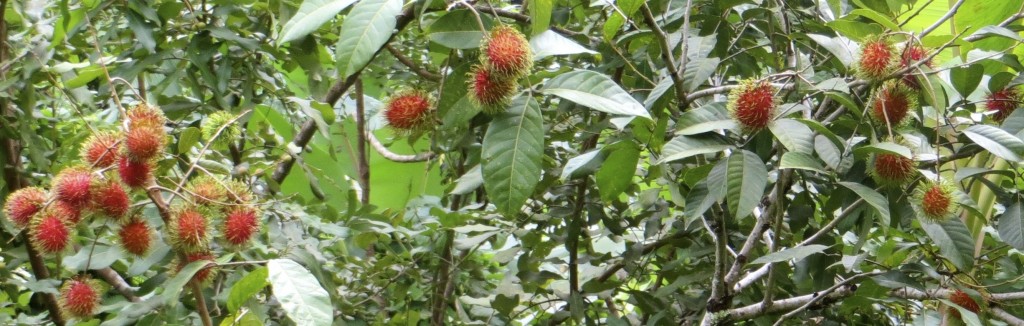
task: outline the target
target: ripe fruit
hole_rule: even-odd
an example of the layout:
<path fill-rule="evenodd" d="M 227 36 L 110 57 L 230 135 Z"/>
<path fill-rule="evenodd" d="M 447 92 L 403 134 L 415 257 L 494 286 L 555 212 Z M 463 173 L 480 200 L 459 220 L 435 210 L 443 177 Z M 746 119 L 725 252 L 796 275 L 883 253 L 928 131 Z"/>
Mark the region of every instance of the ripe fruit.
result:
<path fill-rule="evenodd" d="M 739 87 L 732 90 L 729 95 L 728 108 L 732 117 L 745 131 L 754 132 L 762 129 L 768 126 L 773 120 L 776 112 L 777 102 L 774 96 L 776 89 L 767 81 L 746 80 L 740 83 Z"/>
<path fill-rule="evenodd" d="M 129 209 L 131 204 L 130 199 L 128 195 L 120 183 L 109 179 L 99 183 L 94 187 L 92 196 L 93 200 L 93 208 L 98 212 L 110 218 L 117 220 L 125 216 Z"/>
<path fill-rule="evenodd" d="M 74 206 L 63 201 L 54 201 L 47 209 L 57 216 L 62 218 L 64 221 L 70 225 L 77 225 L 81 219 L 82 215 L 82 209 L 78 207 Z"/>
<path fill-rule="evenodd" d="M 83 145 L 81 152 L 82 160 L 94 168 L 105 168 L 114 165 L 117 160 L 118 147 L 120 140 L 120 134 L 113 132 L 100 132 L 90 136 Z"/>
<path fill-rule="evenodd" d="M 20 228 L 27 227 L 33 216 L 41 210 L 46 200 L 46 192 L 42 188 L 36 187 L 28 187 L 16 191 L 9 195 L 4 207 L 4 212 L 14 225 Z"/>
<path fill-rule="evenodd" d="M 953 196 L 951 187 L 943 184 L 934 183 L 925 187 L 918 197 L 920 207 L 922 215 L 929 220 L 936 222 L 944 221 L 952 214 L 953 206 Z"/>
<path fill-rule="evenodd" d="M 118 170 L 121 180 L 127 185 L 133 188 L 143 188 L 150 181 L 151 167 L 148 162 L 136 162 L 131 160 L 126 157 L 122 156 L 119 161 Z"/>
<path fill-rule="evenodd" d="M 224 220 L 224 224 L 222 232 L 227 243 L 231 245 L 239 246 L 244 244 L 250 240 L 258 231 L 260 227 L 259 212 L 255 209 L 249 207 L 241 206 L 228 212 Z"/>
<path fill-rule="evenodd" d="M 177 209 L 174 213 L 169 229 L 170 233 L 170 241 L 175 248 L 183 252 L 192 253 L 205 250 L 208 243 L 210 235 L 209 228 L 209 223 L 206 216 L 197 209 L 184 207 Z"/>
<path fill-rule="evenodd" d="M 873 119 L 889 128 L 901 125 L 911 110 L 916 109 L 918 104 L 910 88 L 903 84 L 897 81 L 890 81 L 883 84 L 880 88 L 875 91 L 870 104 L 870 114 Z"/>
<path fill-rule="evenodd" d="M 125 252 L 138 256 L 144 256 L 148 251 L 152 242 L 152 233 L 147 223 L 142 219 L 137 216 L 132 218 L 127 222 L 122 225 L 118 233 L 119 241 Z"/>
<path fill-rule="evenodd" d="M 501 25 L 492 29 L 488 37 L 484 39 L 481 54 L 481 61 L 491 69 L 495 73 L 504 77 L 517 78 L 527 73 L 532 66 L 532 56 L 530 46 L 524 35 L 516 29 L 507 25 Z"/>
<path fill-rule="evenodd" d="M 912 159 L 898 154 L 880 153 L 875 155 L 872 164 L 873 168 L 871 172 L 877 182 L 882 185 L 901 186 L 912 177 L 916 172 Z"/>
<path fill-rule="evenodd" d="M 143 127 L 145 128 L 135 128 L 128 131 L 125 140 L 125 152 L 127 157 L 136 162 L 143 162 L 154 158 L 162 152 L 164 145 L 164 141 L 165 133 L 161 127 L 155 128 Z"/>
<path fill-rule="evenodd" d="M 59 304 L 62 312 L 69 317 L 81 319 L 87 319 L 95 314 L 96 310 L 100 305 L 101 297 L 101 286 L 97 281 L 92 280 L 85 276 L 78 276 L 66 281 L 60 290 Z"/>
<path fill-rule="evenodd" d="M 892 44 L 885 37 L 875 37 L 867 40 L 862 44 L 860 56 L 857 67 L 858 73 L 861 78 L 874 82 L 881 81 L 894 71 L 897 61 L 897 54 Z"/>
<path fill-rule="evenodd" d="M 192 201 L 199 205 L 209 205 L 217 203 L 223 203 L 226 199 L 227 193 L 225 189 L 218 180 L 213 177 L 204 175 L 196 178 L 191 181 L 186 188 L 186 192 L 192 196 Z"/>
<path fill-rule="evenodd" d="M 386 102 L 385 107 L 383 112 L 389 126 L 400 132 L 409 132 L 418 130 L 429 126 L 433 121 L 433 104 L 431 98 L 424 92 L 416 90 L 405 90 L 397 93 L 390 97 Z"/>
<path fill-rule="evenodd" d="M 83 207 L 89 203 L 92 178 L 90 171 L 84 168 L 75 167 L 62 170 L 53 180 L 53 187 L 57 199 L 65 202 L 79 208 Z"/>
<path fill-rule="evenodd" d="M 957 290 L 949 296 L 949 300 L 955 304 L 966 309 L 967 310 L 977 314 L 980 310 L 980 307 L 977 302 L 966 293 L 961 290 Z M 956 318 L 960 318 L 960 314 L 959 310 L 951 307 L 950 312 L 951 315 Z"/>
<path fill-rule="evenodd" d="M 46 254 L 51 254 L 60 252 L 67 248 L 69 244 L 71 235 L 71 230 L 63 217 L 55 213 L 55 210 L 48 209 L 33 219 L 29 227 L 30 240 L 36 249 Z"/>
<path fill-rule="evenodd" d="M 505 78 L 500 77 L 484 66 L 475 66 L 470 73 L 470 99 L 487 113 L 492 115 L 503 112 L 507 109 L 506 105 L 509 103 L 511 95 L 516 91 L 517 85 L 513 79 Z"/>
<path fill-rule="evenodd" d="M 990 93 L 986 99 L 985 105 L 988 111 L 994 111 L 992 118 L 997 122 L 1001 122 L 1007 118 L 1014 110 L 1024 102 L 1024 98 L 1013 87 Z"/>
<path fill-rule="evenodd" d="M 900 69 L 905 68 L 916 62 L 927 58 L 929 54 L 927 50 L 921 46 L 912 44 L 905 47 L 901 52 Z M 903 76 L 902 80 L 907 86 L 913 89 L 919 89 L 920 86 L 916 78 L 914 78 L 914 74 L 918 72 L 917 69 L 913 69 Z M 929 60 L 922 63 L 922 65 L 929 67 L 933 67 L 933 62 Z"/>
<path fill-rule="evenodd" d="M 127 111 L 128 128 L 129 130 L 136 129 L 149 128 L 158 129 L 162 131 L 163 127 L 166 122 L 166 118 L 162 111 L 157 107 L 143 103 L 138 105 Z"/>
<path fill-rule="evenodd" d="M 185 261 L 176 260 L 175 271 L 180 272 L 184 267 L 193 262 L 204 260 L 214 261 L 217 257 L 207 250 L 191 253 L 185 255 Z M 207 267 L 200 270 L 194 274 L 190 282 L 197 282 L 202 284 L 212 280 L 213 273 L 215 273 L 215 267 Z"/>
<path fill-rule="evenodd" d="M 237 125 L 231 123 L 236 116 L 226 111 L 218 111 L 208 116 L 204 122 L 202 128 L 202 138 L 208 142 L 212 141 L 215 146 L 226 146 L 238 138 L 241 133 Z M 221 130 L 218 136 L 217 130 Z M 214 138 L 215 134 L 218 137 Z"/>

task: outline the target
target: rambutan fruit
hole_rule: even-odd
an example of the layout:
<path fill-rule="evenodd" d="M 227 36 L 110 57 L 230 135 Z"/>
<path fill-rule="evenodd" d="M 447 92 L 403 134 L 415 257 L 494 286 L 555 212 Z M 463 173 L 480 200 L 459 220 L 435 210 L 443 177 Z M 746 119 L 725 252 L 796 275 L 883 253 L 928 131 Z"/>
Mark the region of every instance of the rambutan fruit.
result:
<path fill-rule="evenodd" d="M 227 191 L 221 183 L 223 182 L 211 176 L 204 175 L 191 180 L 186 187 L 186 192 L 191 195 L 192 201 L 199 205 L 209 205 L 226 202 L 227 197 Z"/>
<path fill-rule="evenodd" d="M 993 120 L 1000 123 L 1004 120 L 1019 106 L 1021 106 L 1024 99 L 1020 93 L 1014 88 L 1006 88 L 989 94 L 986 98 L 985 104 L 987 111 L 994 112 L 992 115 Z"/>
<path fill-rule="evenodd" d="M 56 196 L 57 200 L 63 201 L 76 207 L 82 208 L 89 203 L 90 199 L 92 179 L 92 174 L 88 169 L 77 167 L 74 167 L 61 170 L 53 180 L 52 188 Z"/>
<path fill-rule="evenodd" d="M 872 168 L 871 173 L 874 178 L 879 184 L 889 186 L 901 186 L 911 179 L 917 172 L 912 159 L 899 154 L 883 153 L 879 153 L 874 155 L 872 162 Z"/>
<path fill-rule="evenodd" d="M 136 162 L 144 162 L 156 157 L 164 150 L 165 133 L 162 127 L 156 128 L 147 128 L 136 128 L 128 130 L 125 140 L 125 156 Z"/>
<path fill-rule="evenodd" d="M 224 223 L 222 233 L 227 243 L 234 246 L 240 246 L 246 243 L 259 231 L 260 225 L 260 211 L 254 208 L 242 206 L 229 210 L 224 219 Z"/>
<path fill-rule="evenodd" d="M 63 314 L 68 317 L 80 319 L 87 319 L 93 316 L 100 305 L 102 293 L 102 285 L 97 281 L 93 280 L 86 276 L 77 276 L 71 279 L 66 280 L 60 290 L 59 305 Z"/>
<path fill-rule="evenodd" d="M 82 217 L 82 213 L 83 209 L 63 201 L 58 200 L 52 203 L 46 210 L 51 211 L 51 213 L 64 219 L 65 222 L 73 226 L 78 224 Z"/>
<path fill-rule="evenodd" d="M 122 156 L 119 161 L 118 170 L 121 180 L 130 187 L 135 188 L 144 188 L 150 180 L 152 167 L 149 162 L 139 162 L 133 161 L 126 157 Z"/>
<path fill-rule="evenodd" d="M 115 220 L 119 220 L 126 215 L 131 205 L 131 201 L 127 193 L 120 182 L 108 178 L 107 180 L 99 182 L 93 187 L 93 193 L 91 196 L 93 199 L 92 208 L 107 217 Z"/>
<path fill-rule="evenodd" d="M 918 61 L 926 59 L 929 55 L 928 51 L 923 46 L 912 44 L 907 44 L 901 52 L 900 68 L 903 69 Z M 906 73 L 902 78 L 903 82 L 909 87 L 913 89 L 919 89 L 920 86 L 917 80 L 914 76 L 918 71 L 915 69 Z M 933 67 L 933 62 L 929 60 L 922 63 L 922 65 L 929 67 Z"/>
<path fill-rule="evenodd" d="M 909 115 L 911 110 L 916 110 L 918 106 L 916 97 L 911 89 L 902 83 L 897 81 L 888 81 L 876 90 L 869 105 L 869 113 L 873 120 L 884 125 L 889 128 L 900 126 Z"/>
<path fill-rule="evenodd" d="M 119 242 L 124 251 L 136 256 L 144 256 L 148 251 L 152 243 L 152 231 L 146 222 L 142 218 L 135 216 L 122 225 L 118 233 Z"/>
<path fill-rule="evenodd" d="M 17 190 L 9 195 L 4 206 L 4 212 L 14 225 L 20 228 L 26 227 L 29 223 L 34 215 L 40 211 L 45 203 L 47 194 L 46 191 L 38 187 L 28 187 Z"/>
<path fill-rule="evenodd" d="M 209 219 L 200 209 L 191 207 L 180 207 L 173 212 L 173 216 L 168 229 L 170 234 L 169 238 L 172 245 L 181 252 L 191 253 L 206 250 L 210 237 Z"/>
<path fill-rule="evenodd" d="M 185 260 L 175 259 L 174 270 L 179 273 L 184 267 L 191 263 L 204 260 L 215 261 L 216 257 L 213 253 L 207 250 L 185 254 Z M 194 274 L 190 282 L 197 282 L 201 284 L 204 284 L 211 280 L 216 272 L 215 267 L 207 267 L 200 270 Z"/>
<path fill-rule="evenodd" d="M 933 183 L 923 186 L 919 191 L 916 197 L 917 206 L 919 207 L 921 216 L 932 222 L 941 222 L 947 220 L 953 213 L 954 205 L 953 188 L 945 183 Z"/>
<path fill-rule="evenodd" d="M 225 111 L 218 111 L 207 116 L 202 126 L 202 135 L 204 140 L 208 142 L 212 141 L 214 146 L 225 147 L 233 141 L 237 140 L 241 133 L 239 127 L 231 122 L 237 116 Z M 221 130 L 218 136 L 217 130 Z"/>
<path fill-rule="evenodd" d="M 517 85 L 514 79 L 505 78 L 495 74 L 488 68 L 483 66 L 474 66 L 470 73 L 470 99 L 486 113 L 491 115 L 503 112 L 506 110 L 513 94 L 517 89 Z"/>
<path fill-rule="evenodd" d="M 397 131 L 402 132 L 411 132 L 421 130 L 430 126 L 434 121 L 434 114 L 433 101 L 427 93 L 416 90 L 402 90 L 393 95 L 386 101 L 383 113 L 388 125 Z"/>
<path fill-rule="evenodd" d="M 255 196 L 248 185 L 240 181 L 235 180 L 231 180 L 226 183 L 227 189 L 226 187 L 228 199 L 232 202 L 238 204 L 248 204 L 252 203 L 255 198 Z"/>
<path fill-rule="evenodd" d="M 491 69 L 495 74 L 511 78 L 517 78 L 528 73 L 532 66 L 532 57 L 530 45 L 523 34 L 512 26 L 506 25 L 501 25 L 492 29 L 489 34 L 483 41 L 481 56 L 481 61 Z"/>
<path fill-rule="evenodd" d="M 60 252 L 68 248 L 71 238 L 71 227 L 66 223 L 65 217 L 57 215 L 55 210 L 47 209 L 43 213 L 36 216 L 30 224 L 29 229 L 30 242 L 38 250 L 46 254 L 52 254 Z"/>
<path fill-rule="evenodd" d="M 731 116 L 744 131 L 751 132 L 756 132 L 766 127 L 774 120 L 777 109 L 778 102 L 775 96 L 776 89 L 767 81 L 745 80 L 739 84 L 739 86 L 731 91 L 729 95 L 728 108 Z"/>
<path fill-rule="evenodd" d="M 899 61 L 898 55 L 894 47 L 886 37 L 870 37 L 862 43 L 860 57 L 857 66 L 858 75 L 862 78 L 872 82 L 879 82 L 886 78 L 889 74 L 893 73 Z"/>
<path fill-rule="evenodd" d="M 128 130 L 149 128 L 162 130 L 166 122 L 166 118 L 162 110 L 158 107 L 144 103 L 138 105 L 127 111 Z"/>
<path fill-rule="evenodd" d="M 949 299 L 951 302 L 963 308 L 976 314 L 980 312 L 980 307 L 978 303 L 966 293 L 961 290 L 957 290 L 950 294 Z M 960 318 L 961 316 L 959 310 L 951 307 L 950 312 L 951 316 L 955 318 Z"/>
<path fill-rule="evenodd" d="M 118 150 L 119 144 L 121 140 L 121 135 L 117 132 L 100 132 L 92 135 L 87 139 L 83 145 L 80 153 L 82 160 L 94 168 L 105 168 L 113 165 L 117 162 Z"/>

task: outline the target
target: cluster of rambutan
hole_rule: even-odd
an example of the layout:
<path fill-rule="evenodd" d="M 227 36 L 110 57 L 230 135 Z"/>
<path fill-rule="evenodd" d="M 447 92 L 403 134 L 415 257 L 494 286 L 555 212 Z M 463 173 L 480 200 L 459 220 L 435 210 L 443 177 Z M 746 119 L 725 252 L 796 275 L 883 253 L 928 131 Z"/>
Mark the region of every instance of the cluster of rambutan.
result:
<path fill-rule="evenodd" d="M 533 58 L 529 43 L 523 34 L 512 26 L 500 25 L 493 28 L 483 40 L 481 45 L 480 58 L 481 64 L 473 67 L 470 73 L 469 85 L 470 89 L 470 99 L 486 113 L 493 114 L 504 112 L 512 96 L 518 90 L 518 79 L 528 74 L 532 66 Z"/>
<path fill-rule="evenodd" d="M 876 84 L 882 83 L 872 94 L 868 112 L 872 119 L 886 128 L 891 129 L 904 125 L 911 112 L 919 107 L 918 92 L 920 85 L 916 78 L 918 71 L 913 68 L 915 63 L 928 60 L 920 64 L 931 68 L 933 64 L 929 58 L 928 51 L 919 45 L 908 42 L 901 50 L 897 50 L 888 37 L 884 36 L 869 37 L 862 45 L 860 56 L 857 66 L 857 73 L 859 77 Z M 905 72 L 900 78 L 888 80 L 895 72 L 911 67 L 910 71 Z"/>

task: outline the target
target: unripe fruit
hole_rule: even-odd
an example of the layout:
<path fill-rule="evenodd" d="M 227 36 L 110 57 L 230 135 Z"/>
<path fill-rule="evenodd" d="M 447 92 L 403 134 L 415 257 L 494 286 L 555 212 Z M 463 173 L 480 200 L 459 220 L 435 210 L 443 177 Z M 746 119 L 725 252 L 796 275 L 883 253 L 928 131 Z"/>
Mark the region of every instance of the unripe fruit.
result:
<path fill-rule="evenodd" d="M 871 172 L 874 178 L 879 184 L 891 186 L 901 186 L 912 178 L 916 172 L 912 159 L 898 154 L 883 153 L 875 154 L 872 164 L 873 168 Z"/>
<path fill-rule="evenodd" d="M 860 56 L 857 67 L 857 72 L 860 77 L 869 81 L 876 82 L 881 81 L 893 72 L 898 62 L 897 54 L 893 45 L 885 37 L 875 37 L 867 40 L 862 44 Z"/>
<path fill-rule="evenodd" d="M 155 106 L 153 106 L 143 103 L 145 104 L 140 104 L 127 111 L 128 128 L 129 130 L 150 128 L 162 130 L 166 122 L 166 118 L 162 110 Z"/>
<path fill-rule="evenodd" d="M 957 290 L 950 295 L 949 300 L 953 303 L 970 311 L 977 314 L 980 310 L 980 307 L 978 303 L 966 293 L 961 290 Z M 960 318 L 961 316 L 959 310 L 951 307 L 950 314 L 955 318 Z"/>
<path fill-rule="evenodd" d="M 728 108 L 731 116 L 744 131 L 751 132 L 756 132 L 768 126 L 774 119 L 777 108 L 777 101 L 774 96 L 776 91 L 774 87 L 767 81 L 746 80 L 740 83 L 739 87 L 732 90 L 729 95 Z"/>
<path fill-rule="evenodd" d="M 434 112 L 432 100 L 425 92 L 414 90 L 404 90 L 393 95 L 386 101 L 383 114 L 389 126 L 400 132 L 410 132 L 420 130 L 429 127 L 434 119 Z"/>
<path fill-rule="evenodd" d="M 951 187 L 947 185 L 938 183 L 935 183 L 925 186 L 924 190 L 918 195 L 919 205 L 921 210 L 922 216 L 933 222 L 938 222 L 945 221 L 952 214 L 953 206 L 953 196 Z"/>
<path fill-rule="evenodd" d="M 222 183 L 213 177 L 204 175 L 196 178 L 191 181 L 186 188 L 186 192 L 191 195 L 193 202 L 199 205 L 209 205 L 226 202 L 227 196 L 227 192 Z"/>
<path fill-rule="evenodd" d="M 217 257 L 207 250 L 186 254 L 184 261 L 176 260 L 174 271 L 179 272 L 187 265 L 194 262 L 204 260 L 215 261 Z M 196 282 L 200 284 L 204 284 L 211 280 L 214 273 L 216 272 L 215 267 L 207 267 L 200 270 L 194 274 L 190 282 Z"/>
<path fill-rule="evenodd" d="M 483 66 L 475 66 L 470 73 L 470 99 L 487 114 L 497 114 L 505 111 L 510 100 L 517 87 L 515 80 L 508 78 L 504 78 L 495 74 L 490 70 Z"/>
<path fill-rule="evenodd" d="M 255 200 L 255 196 L 248 185 L 242 182 L 235 180 L 231 180 L 227 182 L 227 196 L 230 201 L 236 204 L 250 204 Z"/>
<path fill-rule="evenodd" d="M 113 132 L 100 132 L 90 136 L 83 145 L 80 153 L 82 160 L 94 168 L 105 168 L 114 165 L 117 161 L 118 148 L 121 138 L 120 134 Z"/>
<path fill-rule="evenodd" d="M 888 81 L 875 91 L 869 106 L 871 116 L 873 120 L 889 128 L 900 126 L 908 116 L 910 111 L 917 109 L 918 104 L 912 90 L 904 84 L 897 81 Z"/>
<path fill-rule="evenodd" d="M 136 162 L 131 160 L 126 157 L 122 156 L 119 161 L 118 170 L 121 180 L 127 185 L 133 188 L 142 188 L 146 186 L 150 179 L 151 175 L 151 167 L 149 162 Z"/>
<path fill-rule="evenodd" d="M 91 191 L 92 175 L 90 171 L 86 169 L 77 167 L 63 169 L 54 179 L 52 188 L 58 200 L 65 202 L 79 208 L 85 207 L 89 203 Z"/>
<path fill-rule="evenodd" d="M 80 319 L 87 319 L 94 315 L 97 309 L 100 305 L 101 297 L 101 286 L 97 281 L 92 280 L 85 276 L 81 276 L 67 280 L 61 288 L 60 293 L 59 303 L 62 313 L 68 317 Z"/>
<path fill-rule="evenodd" d="M 93 187 L 93 206 L 94 210 L 114 220 L 118 220 L 125 216 L 129 209 L 131 204 L 130 199 L 120 182 L 109 179 L 99 183 Z"/>
<path fill-rule="evenodd" d="M 1007 88 L 989 94 L 986 99 L 985 105 L 988 111 L 993 112 L 992 116 L 993 120 L 1000 123 L 1004 120 L 1019 106 L 1024 102 L 1024 98 L 1013 88 Z"/>
<path fill-rule="evenodd" d="M 506 25 L 501 25 L 492 29 L 488 37 L 484 39 L 481 54 L 481 61 L 491 69 L 495 73 L 504 77 L 517 78 L 528 73 L 532 65 L 532 57 L 530 45 L 523 34 L 513 27 Z"/>
<path fill-rule="evenodd" d="M 170 241 L 173 246 L 180 251 L 190 253 L 206 250 L 210 237 L 209 222 L 206 216 L 197 209 L 185 207 L 177 209 L 174 213 L 169 229 L 170 235 Z"/>
<path fill-rule="evenodd" d="M 125 140 L 125 156 L 136 162 L 142 162 L 150 160 L 158 156 L 163 151 L 164 147 L 165 133 L 161 127 L 157 128 L 147 128 L 135 128 L 128 131 Z"/>
<path fill-rule="evenodd" d="M 230 210 L 225 217 L 224 224 L 222 232 L 227 243 L 236 246 L 241 246 L 248 242 L 259 230 L 260 226 L 259 211 L 253 208 L 243 206 Z"/>
<path fill-rule="evenodd" d="M 42 253 L 48 254 L 52 254 L 60 252 L 66 249 L 70 243 L 71 233 L 71 229 L 63 217 L 56 214 L 54 210 L 48 209 L 41 214 L 35 217 L 32 221 L 29 227 L 30 240 L 33 246 Z"/>
<path fill-rule="evenodd" d="M 219 111 L 207 116 L 202 126 L 202 135 L 204 140 L 208 142 L 212 141 L 214 146 L 226 146 L 233 141 L 237 140 L 241 132 L 238 126 L 231 122 L 236 116 L 226 111 Z M 219 136 L 216 132 L 221 129 Z M 214 138 L 215 134 L 218 137 Z"/>
<path fill-rule="evenodd" d="M 33 216 L 41 210 L 46 200 L 46 192 L 42 188 L 36 187 L 28 187 L 16 191 L 10 194 L 7 199 L 4 208 L 4 212 L 14 225 L 20 228 L 27 227 Z"/>
<path fill-rule="evenodd" d="M 118 232 L 119 241 L 124 251 L 136 256 L 144 256 L 148 251 L 152 243 L 152 232 L 147 223 L 142 218 L 135 216 L 127 222 L 123 224 Z"/>

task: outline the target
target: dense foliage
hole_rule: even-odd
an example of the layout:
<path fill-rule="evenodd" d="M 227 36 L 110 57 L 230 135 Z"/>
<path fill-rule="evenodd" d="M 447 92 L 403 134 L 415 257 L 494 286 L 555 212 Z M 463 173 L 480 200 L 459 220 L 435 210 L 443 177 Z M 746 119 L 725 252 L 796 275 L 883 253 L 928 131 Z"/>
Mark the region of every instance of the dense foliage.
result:
<path fill-rule="evenodd" d="M 913 324 L 1024 325 L 1024 185 L 1024 114 L 1023 39 L 1024 0 L 702 0 L 614 1 L 270 0 L 0 0 L 0 155 L 4 206 L 0 235 L 0 323 L 296 325 L 369 324 Z"/>

